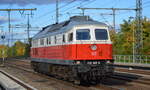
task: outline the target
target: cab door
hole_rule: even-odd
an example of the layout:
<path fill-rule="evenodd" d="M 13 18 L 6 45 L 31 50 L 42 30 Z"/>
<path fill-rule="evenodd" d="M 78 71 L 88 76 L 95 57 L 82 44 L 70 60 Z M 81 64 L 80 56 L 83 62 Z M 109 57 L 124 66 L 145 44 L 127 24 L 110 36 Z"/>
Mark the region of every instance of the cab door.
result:
<path fill-rule="evenodd" d="M 81 59 L 79 60 L 84 59 L 88 59 L 88 58 L 90 54 L 90 49 L 89 49 L 91 38 L 91 32 L 89 28 L 84 28 L 82 29 L 77 29 L 76 32 L 76 46 L 77 50 L 76 48 L 77 55 L 76 53 L 77 57 L 76 55 L 77 59 Z"/>

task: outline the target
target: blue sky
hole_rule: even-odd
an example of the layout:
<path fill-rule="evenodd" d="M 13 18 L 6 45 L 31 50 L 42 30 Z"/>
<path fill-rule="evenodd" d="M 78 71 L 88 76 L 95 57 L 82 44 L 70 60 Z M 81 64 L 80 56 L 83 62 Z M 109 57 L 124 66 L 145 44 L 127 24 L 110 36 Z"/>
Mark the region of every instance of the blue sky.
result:
<path fill-rule="evenodd" d="M 47 25 L 55 23 L 55 0 L 0 0 L 0 9 L 13 9 L 20 8 L 18 9 L 27 8 L 37 8 L 37 10 L 32 12 L 35 14 L 31 17 L 30 18 L 30 23 L 32 27 L 44 27 Z M 59 5 L 60 9 L 59 10 L 60 15 L 59 21 L 61 22 L 65 20 L 69 19 L 70 16 L 79 15 L 80 12 L 81 14 L 81 10 L 78 10 L 77 7 L 81 7 L 102 8 L 113 8 L 111 7 L 118 8 L 135 8 L 136 2 L 136 0 L 58 0 L 60 1 Z M 112 25 L 112 16 L 110 15 L 100 15 L 101 13 L 105 13 L 110 14 L 113 12 L 110 10 L 88 10 L 84 13 L 87 15 L 91 16 L 91 18 L 98 21 L 107 23 L 108 25 Z M 19 11 L 11 12 L 11 25 L 22 24 L 27 24 L 27 16 L 23 15 L 31 13 L 30 11 L 25 11 L 21 16 L 21 13 Z M 129 16 L 135 17 L 135 11 L 117 11 L 116 14 L 116 23 L 117 29 L 124 19 L 127 20 Z M 0 26 L 3 26 L 3 30 L 4 32 L 8 32 L 8 21 L 7 23 L 8 18 L 8 16 L 7 18 L 8 13 L 4 11 L 0 11 Z M 150 18 L 150 12 L 149 14 L 150 6 L 150 0 L 143 0 L 143 16 Z M 13 38 L 17 38 L 21 36 L 21 38 L 23 38 L 27 36 L 25 33 L 26 28 L 13 28 L 13 32 L 16 33 L 23 33 L 19 35 L 15 34 Z M 32 36 L 38 32 L 32 31 L 31 34 Z M 1 31 L 1 27 L 0 29 Z"/>

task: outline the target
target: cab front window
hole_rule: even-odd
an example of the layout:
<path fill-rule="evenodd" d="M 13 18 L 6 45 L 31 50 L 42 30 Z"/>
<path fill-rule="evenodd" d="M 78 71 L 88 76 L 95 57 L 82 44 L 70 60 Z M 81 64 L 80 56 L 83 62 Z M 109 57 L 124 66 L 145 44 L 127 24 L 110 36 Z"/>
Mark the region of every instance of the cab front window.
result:
<path fill-rule="evenodd" d="M 78 29 L 76 32 L 76 40 L 90 40 L 90 30 L 88 29 Z"/>
<path fill-rule="evenodd" d="M 108 40 L 108 34 L 106 29 L 95 29 L 95 34 L 96 40 Z"/>

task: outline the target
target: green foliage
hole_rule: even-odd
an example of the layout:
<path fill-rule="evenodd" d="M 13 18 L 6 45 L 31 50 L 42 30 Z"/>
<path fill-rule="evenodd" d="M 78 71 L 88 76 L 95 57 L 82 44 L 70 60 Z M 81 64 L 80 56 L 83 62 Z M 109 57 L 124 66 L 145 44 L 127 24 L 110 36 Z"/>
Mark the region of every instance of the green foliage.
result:
<path fill-rule="evenodd" d="M 129 21 L 124 20 L 123 22 L 124 23 L 120 25 L 121 27 L 121 31 L 118 33 L 114 33 L 110 32 L 111 38 L 113 42 L 113 48 L 114 54 L 122 54 L 127 55 L 132 54 L 133 44 L 134 41 L 135 43 L 133 36 L 133 31 L 136 30 L 135 25 L 135 20 L 132 21 L 128 20 Z M 150 19 L 149 21 L 146 17 L 142 20 L 143 28 L 143 37 L 142 35 L 143 39 L 143 48 L 141 48 L 142 55 L 143 54 L 149 55 L 150 53 Z"/>
<path fill-rule="evenodd" d="M 8 52 L 8 57 L 15 57 L 16 55 L 16 49 L 13 45 L 12 47 L 9 47 Z"/>
<path fill-rule="evenodd" d="M 25 44 L 19 41 L 17 41 L 14 46 L 16 51 L 16 56 L 23 56 L 25 53 Z"/>
<path fill-rule="evenodd" d="M 150 20 L 149 20 L 145 17 L 143 20 L 143 54 L 149 54 L 150 56 Z"/>
<path fill-rule="evenodd" d="M 32 47 L 28 44 L 25 44 L 25 50 L 24 57 L 29 57 L 30 55 L 30 47 Z"/>
<path fill-rule="evenodd" d="M 8 56 L 7 52 L 8 54 L 8 47 L 3 45 L 0 45 L 0 58 L 7 57 Z"/>
<path fill-rule="evenodd" d="M 30 51 L 30 45 L 20 42 L 22 41 L 19 41 L 15 42 L 15 44 L 13 46 L 9 47 L 8 46 L 0 45 L 0 58 L 4 57 L 2 56 L 9 57 L 29 57 Z M 5 52 L 3 55 L 3 50 Z"/>

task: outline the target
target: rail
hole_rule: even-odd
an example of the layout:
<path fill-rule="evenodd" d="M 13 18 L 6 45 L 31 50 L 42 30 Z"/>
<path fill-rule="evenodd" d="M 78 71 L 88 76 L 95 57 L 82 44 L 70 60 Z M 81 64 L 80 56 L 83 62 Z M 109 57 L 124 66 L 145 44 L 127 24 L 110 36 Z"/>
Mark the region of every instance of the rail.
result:
<path fill-rule="evenodd" d="M 37 90 L 37 89 L 27 84 L 15 77 L 9 74 L 2 70 L 0 70 L 1 75 L 2 75 L 4 76 L 0 78 L 1 79 L 0 84 L 1 85 L 0 90 L 1 90 L 2 87 L 2 90 L 4 89 L 5 90 Z"/>
<path fill-rule="evenodd" d="M 150 55 L 133 55 L 135 56 L 131 55 L 114 55 L 113 57 L 116 63 L 128 63 L 141 64 L 150 64 Z M 135 60 L 135 58 L 136 58 L 136 59 Z"/>

